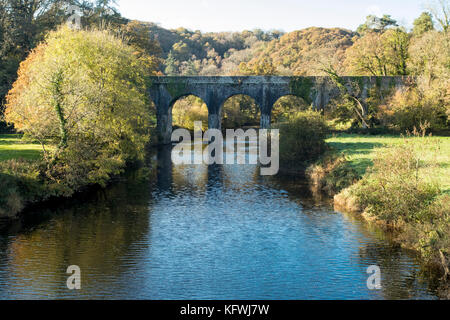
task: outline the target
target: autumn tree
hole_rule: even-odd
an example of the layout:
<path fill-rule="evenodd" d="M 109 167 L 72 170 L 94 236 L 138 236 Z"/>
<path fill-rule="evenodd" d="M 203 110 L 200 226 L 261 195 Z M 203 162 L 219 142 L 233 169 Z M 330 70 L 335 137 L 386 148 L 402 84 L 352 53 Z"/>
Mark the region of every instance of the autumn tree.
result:
<path fill-rule="evenodd" d="M 45 41 L 38 46 L 21 65 L 18 78 L 7 97 L 6 120 L 14 124 L 16 128 L 41 143 L 45 154 L 46 164 L 45 177 L 61 189 L 61 193 L 68 194 L 87 184 L 96 183 L 103 184 L 113 175 L 122 171 L 126 163 L 142 159 L 144 147 L 149 137 L 148 132 L 150 117 L 146 95 L 145 77 L 150 74 L 145 61 L 134 54 L 134 49 L 107 31 L 76 31 L 64 27 L 49 34 Z"/>
<path fill-rule="evenodd" d="M 345 63 L 348 73 L 352 75 L 386 76 L 401 75 L 407 75 L 407 65 L 409 41 L 409 35 L 401 28 L 390 29 L 383 33 L 374 32 L 370 32 L 356 41 L 354 45 L 347 50 Z"/>
<path fill-rule="evenodd" d="M 39 42 L 43 40 L 47 32 L 56 28 L 60 25 L 66 22 L 70 15 L 66 8 L 71 5 L 75 5 L 79 7 L 83 14 L 82 23 L 84 27 L 95 25 L 119 23 L 124 23 L 124 19 L 122 19 L 115 8 L 115 1 L 111 0 L 86 1 L 84 0 L 0 0 L 0 132 L 4 124 L 2 121 L 4 98 L 17 77 L 17 72 L 20 62 L 24 60 L 30 52 Z"/>

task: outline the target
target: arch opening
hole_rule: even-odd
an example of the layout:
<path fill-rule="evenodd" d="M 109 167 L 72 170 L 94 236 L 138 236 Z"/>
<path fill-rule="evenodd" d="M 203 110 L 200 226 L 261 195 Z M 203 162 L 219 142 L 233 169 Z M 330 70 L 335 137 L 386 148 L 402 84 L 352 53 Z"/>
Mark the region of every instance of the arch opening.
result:
<path fill-rule="evenodd" d="M 201 121 L 203 126 L 203 130 L 206 131 L 208 128 L 208 119 L 209 113 L 208 108 L 204 100 L 197 96 L 190 94 L 178 98 L 173 101 L 170 106 L 169 113 L 171 116 L 171 121 L 173 129 L 184 128 L 190 130 L 194 130 L 194 122 Z"/>
<path fill-rule="evenodd" d="M 255 99 L 250 96 L 243 94 L 238 94 L 229 97 L 225 100 L 221 108 L 222 129 L 232 129 L 245 128 L 260 127 L 260 122 L 261 112 L 260 108 L 256 102 Z"/>
<path fill-rule="evenodd" d="M 290 117 L 298 112 L 304 111 L 309 109 L 310 105 L 302 98 L 295 95 L 286 95 L 279 98 L 274 104 L 272 110 L 272 123 L 277 123 L 282 122 L 286 120 Z"/>

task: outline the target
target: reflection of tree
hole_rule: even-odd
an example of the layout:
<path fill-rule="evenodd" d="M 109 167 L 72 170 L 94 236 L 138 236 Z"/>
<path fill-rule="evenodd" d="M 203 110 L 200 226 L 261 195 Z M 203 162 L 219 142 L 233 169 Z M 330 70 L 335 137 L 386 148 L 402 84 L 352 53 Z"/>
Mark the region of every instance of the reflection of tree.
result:
<path fill-rule="evenodd" d="M 12 286 L 25 291 L 51 298 L 59 289 L 64 291 L 67 278 L 66 271 L 69 265 L 79 265 L 82 271 L 83 288 L 87 288 L 94 283 L 96 288 L 104 288 L 105 292 L 114 292 L 114 278 L 121 276 L 128 267 L 123 259 L 130 251 L 130 247 L 137 243 L 145 247 L 143 239 L 149 233 L 149 219 L 148 206 L 150 191 L 148 183 L 141 182 L 128 179 L 127 183 L 117 184 L 110 188 L 95 194 L 95 200 L 70 206 L 64 209 L 50 210 L 53 218 L 40 227 L 23 232 L 9 246 L 8 251 L 10 272 L 8 276 Z M 44 216 L 50 212 L 43 212 Z"/>
<path fill-rule="evenodd" d="M 163 146 L 158 148 L 157 155 L 157 184 L 159 191 L 170 191 L 173 183 L 173 166 L 171 158 L 172 146 Z"/>

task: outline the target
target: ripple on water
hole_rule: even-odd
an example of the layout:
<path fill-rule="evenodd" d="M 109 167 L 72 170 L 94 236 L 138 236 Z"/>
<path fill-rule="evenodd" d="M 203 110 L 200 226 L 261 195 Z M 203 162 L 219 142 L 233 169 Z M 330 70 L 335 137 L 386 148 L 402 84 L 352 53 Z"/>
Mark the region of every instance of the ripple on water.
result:
<path fill-rule="evenodd" d="M 298 183 L 281 179 L 261 178 L 257 166 L 172 166 L 160 163 L 156 180 L 146 183 L 131 178 L 74 204 L 34 212 L 34 217 L 43 217 L 40 221 L 24 222 L 16 231 L 4 232 L 0 237 L 0 299 L 13 298 L 37 298 L 128 299 L 383 299 L 434 298 L 426 279 L 420 276 L 420 270 L 413 257 L 401 249 L 395 247 L 362 224 L 335 212 L 325 203 L 317 203 L 303 190 L 298 189 Z M 66 277 L 65 271 L 69 265 L 80 265 L 83 282 L 81 292 L 69 292 L 65 286 Z M 366 269 L 371 265 L 381 266 L 383 290 L 368 291 Z"/>

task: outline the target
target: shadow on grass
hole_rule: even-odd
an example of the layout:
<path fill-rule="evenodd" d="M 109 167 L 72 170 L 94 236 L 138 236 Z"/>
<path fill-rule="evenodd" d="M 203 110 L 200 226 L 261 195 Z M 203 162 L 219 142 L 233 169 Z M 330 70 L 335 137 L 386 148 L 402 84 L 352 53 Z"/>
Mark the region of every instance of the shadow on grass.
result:
<path fill-rule="evenodd" d="M 27 142 L 22 142 L 22 139 L 23 135 L 19 134 L 0 134 L 0 145 L 9 145 L 24 144 Z"/>
<path fill-rule="evenodd" d="M 39 150 L 0 150 L 0 161 L 3 161 L 15 159 L 36 160 L 40 159 L 43 153 Z"/>
<path fill-rule="evenodd" d="M 350 164 L 359 174 L 364 175 L 369 167 L 373 166 L 373 161 L 372 157 L 366 157 L 369 155 L 374 154 L 374 151 L 385 146 L 384 144 L 375 142 L 348 142 L 344 143 L 338 142 L 333 142 L 328 144 L 332 148 L 339 154 L 343 154 L 349 157 L 352 157 Z M 358 156 L 363 156 L 359 159 Z"/>
<path fill-rule="evenodd" d="M 370 154 L 376 149 L 385 146 L 385 145 L 381 143 L 371 142 L 349 142 L 345 143 L 337 142 L 332 142 L 328 144 L 339 153 L 343 153 L 347 155 Z"/>

